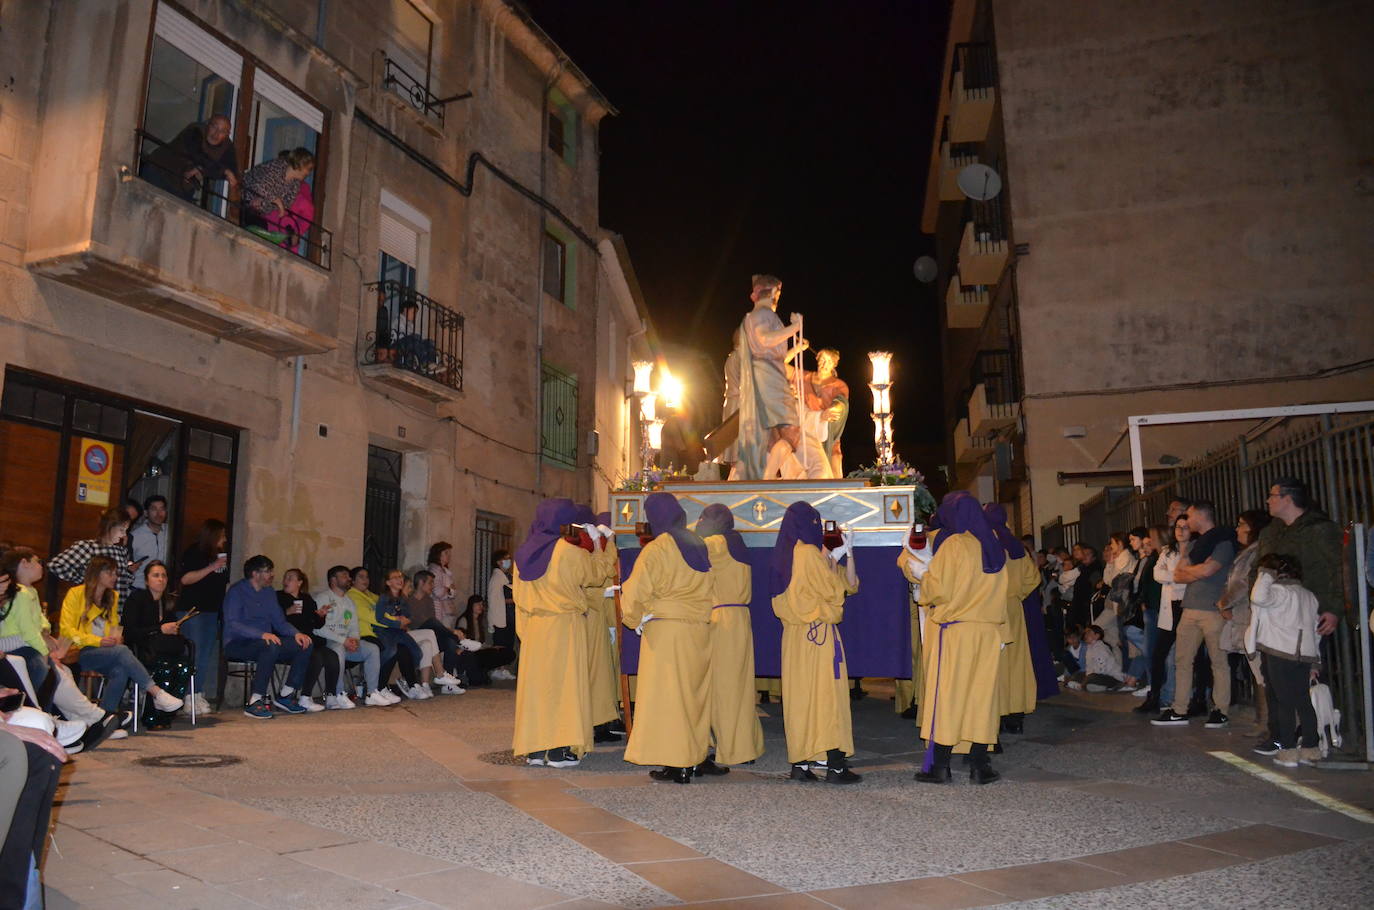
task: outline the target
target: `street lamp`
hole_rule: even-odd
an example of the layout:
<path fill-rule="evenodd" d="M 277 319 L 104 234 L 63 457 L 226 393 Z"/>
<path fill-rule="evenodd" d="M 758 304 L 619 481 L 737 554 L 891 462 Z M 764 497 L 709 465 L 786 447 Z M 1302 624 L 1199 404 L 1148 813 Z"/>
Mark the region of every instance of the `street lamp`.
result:
<path fill-rule="evenodd" d="M 878 466 L 886 466 L 893 463 L 891 388 L 891 352 L 869 352 L 872 369 L 872 379 L 869 386 L 873 396 L 872 418 L 875 425 L 875 445 Z"/>

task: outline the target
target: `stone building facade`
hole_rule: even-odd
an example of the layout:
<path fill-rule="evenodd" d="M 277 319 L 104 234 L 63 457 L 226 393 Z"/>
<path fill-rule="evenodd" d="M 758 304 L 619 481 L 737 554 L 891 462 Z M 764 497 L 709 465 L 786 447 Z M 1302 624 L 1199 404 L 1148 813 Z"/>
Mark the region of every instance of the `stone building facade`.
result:
<path fill-rule="evenodd" d="M 1130 486 L 1126 420 L 1129 415 L 1363 400 L 1374 385 L 1374 271 L 1374 222 L 1369 205 L 1374 127 L 1362 110 L 1374 84 L 1374 34 L 1360 3 L 1201 2 L 1180 4 L 954 0 L 923 221 L 939 246 L 947 419 L 962 485 L 1018 505 L 1023 531 L 1077 516 L 1078 506 L 1104 486 Z M 1150 429 L 1143 441 L 1146 468 L 1196 456 L 1246 429 L 1232 422 Z M 959 175 L 973 162 L 992 166 L 1004 186 L 995 200 L 970 201 L 958 185 Z"/>
<path fill-rule="evenodd" d="M 331 563 L 418 566 L 435 540 L 450 540 L 459 590 L 480 582 L 491 550 L 521 536 L 541 496 L 604 501 L 608 482 L 639 467 L 625 393 L 631 360 L 652 358 L 644 309 L 623 242 L 598 226 L 598 123 L 615 109 L 519 6 L 499 0 L 67 0 L 3 5 L 0 51 L 7 84 L 0 98 L 0 366 L 4 370 L 0 433 L 0 538 L 48 551 L 93 532 L 101 495 L 86 461 L 108 459 L 109 501 L 161 492 L 170 497 L 175 547 L 185 546 L 206 517 L 228 520 L 233 564 L 258 551 L 308 572 L 316 584 Z M 242 191 L 219 179 L 189 180 L 161 154 L 184 126 L 226 114 L 243 170 L 301 146 L 314 152 L 313 214 L 289 232 L 270 220 L 250 232 Z"/>

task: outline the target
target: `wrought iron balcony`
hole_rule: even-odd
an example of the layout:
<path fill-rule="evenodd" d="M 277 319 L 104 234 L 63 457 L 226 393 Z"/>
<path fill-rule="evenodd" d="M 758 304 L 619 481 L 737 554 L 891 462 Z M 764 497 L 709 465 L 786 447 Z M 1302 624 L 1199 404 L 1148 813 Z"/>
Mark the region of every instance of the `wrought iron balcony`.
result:
<path fill-rule="evenodd" d="M 464 317 L 412 288 L 395 281 L 382 281 L 365 286 L 374 291 L 376 304 L 374 330 L 365 334 L 361 362 L 365 375 L 394 384 L 435 400 L 450 398 L 463 387 Z"/>
<path fill-rule="evenodd" d="M 445 106 L 441 100 L 429 91 L 427 84 L 423 83 L 391 58 L 387 57 L 385 62 L 383 86 L 406 99 L 415 108 L 440 126 L 444 126 L 445 114 Z"/>
<path fill-rule="evenodd" d="M 982 141 L 986 138 L 995 107 L 997 76 L 995 51 L 990 44 L 956 44 L 949 103 L 949 122 L 950 142 L 957 143 Z"/>
<path fill-rule="evenodd" d="M 964 211 L 964 230 L 959 250 L 959 271 L 967 285 L 996 286 L 1009 257 L 1010 245 L 1010 229 L 1004 205 L 1005 191 L 995 198 L 987 201 L 966 199 Z"/>

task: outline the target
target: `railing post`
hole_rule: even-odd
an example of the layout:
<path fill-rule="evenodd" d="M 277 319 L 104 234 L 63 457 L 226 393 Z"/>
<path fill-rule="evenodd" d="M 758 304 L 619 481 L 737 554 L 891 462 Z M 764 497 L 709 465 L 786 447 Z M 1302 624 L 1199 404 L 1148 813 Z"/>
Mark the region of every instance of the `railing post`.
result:
<path fill-rule="evenodd" d="M 1332 441 L 1333 418 L 1331 414 L 1324 414 L 1320 416 L 1321 438 L 1321 446 L 1326 480 L 1325 503 L 1330 510 L 1329 517 L 1339 525 L 1343 522 L 1341 499 L 1337 486 L 1335 463 Z"/>

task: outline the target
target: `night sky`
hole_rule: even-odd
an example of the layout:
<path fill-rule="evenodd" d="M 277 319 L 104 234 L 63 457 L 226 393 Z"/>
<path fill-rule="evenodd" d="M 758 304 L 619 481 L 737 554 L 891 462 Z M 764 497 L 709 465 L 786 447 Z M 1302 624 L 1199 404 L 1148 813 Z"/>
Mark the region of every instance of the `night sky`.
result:
<path fill-rule="evenodd" d="M 839 373 L 851 386 L 852 412 L 844 438 L 847 467 L 872 461 L 868 350 L 894 351 L 896 449 L 912 458 L 918 445 L 941 442 L 938 323 L 934 291 L 913 279 L 912 262 L 933 247 L 919 226 L 943 53 L 948 6 L 940 0 L 864 0 L 856 3 L 744 0 L 525 0 L 531 14 L 621 111 L 601 123 L 601 223 L 624 236 L 659 335 L 666 342 L 699 348 L 719 367 L 729 349 L 731 333 L 747 310 L 750 274 L 772 272 L 785 282 L 778 314 L 802 311 L 812 348 L 836 347 L 842 356 Z"/>

